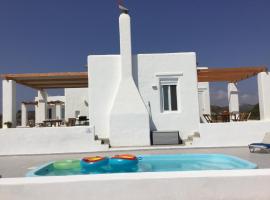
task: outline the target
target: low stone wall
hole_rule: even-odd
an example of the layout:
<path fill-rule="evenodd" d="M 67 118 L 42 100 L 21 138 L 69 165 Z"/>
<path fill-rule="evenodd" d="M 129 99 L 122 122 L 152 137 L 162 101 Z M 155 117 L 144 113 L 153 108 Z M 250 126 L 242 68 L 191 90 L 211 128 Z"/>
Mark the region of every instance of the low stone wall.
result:
<path fill-rule="evenodd" d="M 49 199 L 66 200 L 73 200 L 71 199 L 82 200 L 89 199 L 96 200 L 139 200 L 162 200 L 166 199 L 175 200 L 189 200 L 193 199 L 200 200 L 232 199 L 245 200 L 252 200 L 256 199 L 265 200 L 269 200 L 270 194 L 269 186 L 270 178 L 270 169 L 256 169 L 254 170 L 200 171 L 186 172 L 164 172 L 144 173 L 116 174 L 75 176 L 55 177 L 14 178 L 6 179 L 0 179 L 0 195 L 1 199 L 10 200 L 45 200 Z"/>
<path fill-rule="evenodd" d="M 94 134 L 89 127 L 49 127 L 47 128 L 25 128 L 3 129 L 0 130 L 0 155 L 11 155 L 34 154 L 40 154 L 63 153 L 69 153 L 86 152 L 106 150 L 109 148 L 105 145 L 101 145 L 97 143 L 94 139 Z"/>
<path fill-rule="evenodd" d="M 214 147 L 237 146 L 246 146 L 251 143 L 256 142 L 261 142 L 266 132 L 270 132 L 270 121 L 249 121 L 245 122 L 241 122 L 219 123 L 200 123 L 199 128 L 200 138 L 195 138 L 192 146 L 205 147 Z"/>

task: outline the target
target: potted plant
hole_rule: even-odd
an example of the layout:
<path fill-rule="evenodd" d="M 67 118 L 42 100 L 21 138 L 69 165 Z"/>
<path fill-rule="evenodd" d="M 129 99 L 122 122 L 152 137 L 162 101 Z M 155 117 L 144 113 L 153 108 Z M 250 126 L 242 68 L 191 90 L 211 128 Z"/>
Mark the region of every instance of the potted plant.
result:
<path fill-rule="evenodd" d="M 12 122 L 6 122 L 3 124 L 7 126 L 7 128 L 11 128 L 12 126 Z"/>

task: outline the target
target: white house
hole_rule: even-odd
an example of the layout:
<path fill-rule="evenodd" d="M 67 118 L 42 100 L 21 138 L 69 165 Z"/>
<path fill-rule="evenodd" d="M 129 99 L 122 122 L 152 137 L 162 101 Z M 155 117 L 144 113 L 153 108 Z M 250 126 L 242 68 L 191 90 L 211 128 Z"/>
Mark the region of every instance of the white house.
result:
<path fill-rule="evenodd" d="M 150 131 L 179 131 L 181 138 L 185 139 L 191 134 L 198 131 L 200 120 L 199 112 L 210 113 L 209 87 L 207 83 L 203 83 L 197 84 L 196 54 L 192 52 L 183 53 L 145 54 L 132 55 L 130 15 L 122 13 L 119 19 L 120 39 L 120 55 L 90 55 L 88 58 L 88 71 L 91 76 L 89 82 L 90 104 L 89 111 L 91 118 L 90 123 L 95 126 L 95 133 L 102 138 L 109 138 L 112 146 L 141 146 L 150 145 Z M 199 109 L 198 98 L 200 99 L 201 109 Z M 198 97 L 198 86 L 200 88 Z"/>
<path fill-rule="evenodd" d="M 80 116 L 85 116 L 89 119 L 88 104 L 88 88 L 65 88 L 64 92 L 64 96 L 49 96 L 47 92 L 43 90 L 38 90 L 38 96 L 36 97 L 34 102 L 23 102 L 21 106 L 21 112 L 22 110 L 21 119 L 21 127 L 26 127 L 28 124 L 28 105 L 34 105 L 35 115 L 35 123 L 41 123 L 47 119 L 59 119 L 63 120 L 68 121 L 69 118 L 77 118 Z"/>
<path fill-rule="evenodd" d="M 109 140 L 111 147 L 132 146 L 149 146 L 151 142 L 151 132 L 178 132 L 182 140 L 192 141 L 184 145 L 203 146 L 234 146 L 245 145 L 251 142 L 260 140 L 265 132 L 270 129 L 270 103 L 269 86 L 270 78 L 265 67 L 225 68 L 217 68 L 197 67 L 196 56 L 195 52 L 187 52 L 152 54 L 132 54 L 131 23 L 129 13 L 122 13 L 119 18 L 120 46 L 120 55 L 88 55 L 88 72 L 79 72 L 36 74 L 13 74 L 3 75 L 3 122 L 11 122 L 16 125 L 16 83 L 24 85 L 38 90 L 38 95 L 35 100 L 36 114 L 37 121 L 41 122 L 49 117 L 62 119 L 75 118 L 81 115 L 90 117 L 90 126 L 80 129 L 81 138 L 77 133 L 79 129 L 60 128 L 50 131 L 50 135 L 57 133 L 60 140 L 49 139 L 55 146 L 54 152 L 67 152 L 68 146 L 64 149 L 57 146 L 58 142 L 69 142 L 75 145 L 76 152 L 81 152 L 88 148 L 87 144 L 101 146 L 100 141 L 96 141 L 96 138 Z M 220 81 L 228 81 L 228 98 L 230 112 L 239 111 L 239 106 L 237 82 L 253 76 L 257 74 L 261 120 L 251 122 L 217 123 L 210 124 L 205 122 L 203 114 L 210 114 L 209 82 Z M 65 88 L 65 95 L 61 97 L 48 97 L 46 90 L 52 88 Z M 34 136 L 38 138 L 43 133 L 37 129 Z M 69 140 L 72 133 L 76 138 L 76 143 Z M 85 141 L 87 133 L 89 137 L 91 142 Z M 22 112 L 26 113 L 26 107 L 22 107 Z M 39 141 L 44 145 L 47 140 Z M 24 124 L 27 118 L 23 114 Z M 21 131 L 17 131 L 17 135 L 22 135 Z M 81 148 L 81 143 L 87 148 Z M 56 103 L 50 105 L 49 101 Z M 34 144 L 31 151 L 36 148 Z M 68 129 L 69 135 L 65 135 Z M 245 133 L 238 131 L 242 129 Z M 38 141 L 33 139 L 33 143 Z"/>

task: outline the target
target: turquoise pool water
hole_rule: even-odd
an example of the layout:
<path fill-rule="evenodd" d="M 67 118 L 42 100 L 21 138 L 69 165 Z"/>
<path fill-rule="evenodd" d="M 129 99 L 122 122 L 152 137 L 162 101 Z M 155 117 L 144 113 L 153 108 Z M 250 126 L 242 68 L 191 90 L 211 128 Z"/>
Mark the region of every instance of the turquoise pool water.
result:
<path fill-rule="evenodd" d="M 232 156 L 221 154 L 169 154 L 165 155 L 141 155 L 137 156 L 139 159 L 138 165 L 130 169 L 126 170 L 119 170 L 112 168 L 109 164 L 98 169 L 89 171 L 86 171 L 80 168 L 73 169 L 69 170 L 61 170 L 53 168 L 53 162 L 43 165 L 34 170 L 27 173 L 27 176 L 55 176 L 72 175 L 95 174 L 121 173 L 151 172 L 182 171 L 208 170 L 222 170 L 245 169 L 253 169 L 257 168 L 257 165 L 248 161 Z"/>

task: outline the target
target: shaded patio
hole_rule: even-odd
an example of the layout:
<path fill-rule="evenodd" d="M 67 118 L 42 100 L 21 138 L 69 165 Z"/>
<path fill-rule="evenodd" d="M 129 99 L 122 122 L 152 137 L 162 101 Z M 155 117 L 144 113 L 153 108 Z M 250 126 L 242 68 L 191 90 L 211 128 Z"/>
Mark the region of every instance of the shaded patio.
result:
<path fill-rule="evenodd" d="M 47 114 L 46 110 L 47 106 L 54 104 L 57 113 L 58 110 L 58 118 L 60 118 L 59 110 L 62 103 L 56 101 L 52 102 L 48 102 L 46 89 L 80 88 L 88 88 L 88 72 L 60 72 L 58 73 L 48 73 L 14 74 L 4 74 L 0 76 L 3 80 L 3 105 L 3 123 L 7 122 L 11 122 L 14 128 L 16 124 L 16 85 L 17 83 L 33 89 L 37 90 L 38 94 L 38 100 L 31 102 L 22 102 L 22 124 L 26 126 L 28 122 L 27 119 L 27 108 L 32 105 L 39 108 L 38 111 L 41 115 L 40 119 L 36 119 L 36 123 L 43 123 L 47 118 Z M 221 82 L 228 82 L 229 113 L 239 113 L 239 104 L 237 83 L 243 80 L 256 76 L 265 77 L 261 74 L 267 74 L 267 67 L 263 66 L 257 67 L 246 67 L 224 68 L 198 68 L 197 71 L 198 83 Z M 263 78 L 258 78 L 259 101 L 261 110 L 269 110 L 269 112 L 261 112 L 261 119 L 267 118 L 263 115 L 270 115 L 270 111 L 264 99 L 263 101 L 264 95 L 268 92 L 265 86 L 267 80 L 263 80 Z M 199 98 L 203 98 L 203 102 L 209 95 L 209 91 L 203 90 L 199 91 Z M 206 112 L 201 111 L 200 116 L 204 114 L 211 114 L 210 111 Z"/>
<path fill-rule="evenodd" d="M 77 88 L 88 88 L 88 76 L 87 72 L 62 72 L 60 73 L 48 73 L 14 74 L 5 74 L 0 76 L 3 80 L 3 106 L 3 123 L 7 122 L 11 122 L 13 128 L 16 126 L 16 84 L 18 84 L 37 90 L 38 96 L 36 101 L 26 102 L 22 102 L 21 106 L 22 116 L 22 126 L 24 127 L 29 125 L 31 127 L 38 125 L 39 126 L 43 126 L 42 124 L 46 122 L 52 125 L 61 124 L 60 120 L 62 119 L 61 114 L 61 106 L 66 103 L 58 100 L 54 101 L 48 101 L 48 95 L 46 91 L 48 89 L 54 89 Z M 27 116 L 29 106 L 35 106 L 35 110 L 39 113 L 39 117 L 36 120 L 34 124 L 28 121 Z M 48 121 L 48 117 L 47 108 L 52 107 L 52 114 L 57 121 L 53 121 L 45 122 Z"/>
<path fill-rule="evenodd" d="M 210 68 L 212 69 L 204 68 L 197 70 L 198 78 L 198 82 L 206 85 L 207 90 L 203 91 L 203 90 L 199 91 L 199 101 L 201 101 L 201 107 L 205 106 L 206 108 L 208 105 L 208 109 L 201 109 L 200 114 L 201 120 L 210 123 L 220 122 L 241 121 L 248 121 L 251 114 L 250 112 L 246 113 L 242 112 L 241 114 L 239 111 L 239 97 L 238 84 L 239 82 L 250 78 L 258 75 L 259 74 L 267 73 L 267 67 L 263 66 L 259 66 L 257 67 L 248 67 L 226 68 Z M 213 115 L 210 110 L 209 87 L 208 83 L 213 82 L 228 82 L 228 88 L 227 86 L 228 95 L 229 111 L 225 111 L 222 113 L 216 113 Z M 265 108 L 265 102 L 262 101 L 263 95 L 262 89 L 264 89 L 261 79 L 258 79 L 258 83 L 259 99 L 261 108 Z"/>

